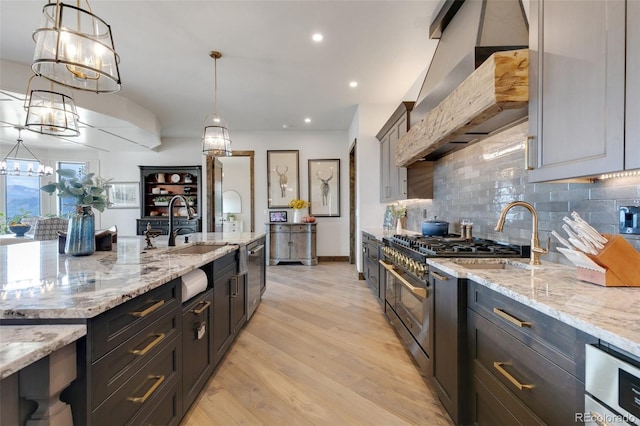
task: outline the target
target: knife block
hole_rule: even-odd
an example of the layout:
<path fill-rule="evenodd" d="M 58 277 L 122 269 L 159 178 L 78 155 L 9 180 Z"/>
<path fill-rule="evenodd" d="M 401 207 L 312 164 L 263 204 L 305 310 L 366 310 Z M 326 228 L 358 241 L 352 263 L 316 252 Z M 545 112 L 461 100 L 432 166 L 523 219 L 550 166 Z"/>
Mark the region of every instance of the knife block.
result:
<path fill-rule="evenodd" d="M 613 235 L 603 234 L 608 241 L 603 249 L 596 255 L 588 255 L 593 261 L 607 270 L 603 273 L 582 268 L 578 268 L 578 278 L 586 281 L 605 286 L 619 286 L 640 287 L 640 253 L 623 237 L 619 235 Z"/>

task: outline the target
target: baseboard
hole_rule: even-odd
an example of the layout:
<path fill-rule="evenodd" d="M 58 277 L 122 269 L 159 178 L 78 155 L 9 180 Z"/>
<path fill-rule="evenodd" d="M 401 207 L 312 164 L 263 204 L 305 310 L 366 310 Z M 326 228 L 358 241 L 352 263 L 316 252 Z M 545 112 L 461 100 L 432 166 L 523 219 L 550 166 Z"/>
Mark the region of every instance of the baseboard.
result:
<path fill-rule="evenodd" d="M 321 262 L 349 262 L 349 256 L 318 256 L 318 261 Z"/>

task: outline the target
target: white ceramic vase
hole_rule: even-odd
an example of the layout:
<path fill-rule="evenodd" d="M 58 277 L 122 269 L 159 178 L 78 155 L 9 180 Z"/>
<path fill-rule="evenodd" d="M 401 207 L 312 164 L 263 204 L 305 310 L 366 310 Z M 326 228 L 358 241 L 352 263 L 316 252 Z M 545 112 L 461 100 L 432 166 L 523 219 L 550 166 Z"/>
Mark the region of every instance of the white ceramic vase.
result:
<path fill-rule="evenodd" d="M 293 220 L 292 218 L 293 223 L 302 223 L 302 218 L 306 216 L 307 216 L 308 208 L 303 208 L 305 209 L 293 209 Z"/>

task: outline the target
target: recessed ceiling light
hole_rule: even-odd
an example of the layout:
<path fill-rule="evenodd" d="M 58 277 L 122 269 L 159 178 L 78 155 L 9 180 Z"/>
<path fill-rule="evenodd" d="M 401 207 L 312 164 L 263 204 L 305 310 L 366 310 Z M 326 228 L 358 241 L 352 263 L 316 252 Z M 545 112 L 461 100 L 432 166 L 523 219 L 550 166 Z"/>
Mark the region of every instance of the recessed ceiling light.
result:
<path fill-rule="evenodd" d="M 358 86 L 358 82 L 356 81 L 351 81 L 349 84 L 350 87 L 352 88 L 356 88 Z"/>
<path fill-rule="evenodd" d="M 323 39 L 323 35 L 320 33 L 316 33 L 312 35 L 312 40 L 315 42 L 321 42 Z"/>
<path fill-rule="evenodd" d="M 309 118 L 305 118 L 304 121 L 306 123 L 311 123 L 311 119 Z"/>

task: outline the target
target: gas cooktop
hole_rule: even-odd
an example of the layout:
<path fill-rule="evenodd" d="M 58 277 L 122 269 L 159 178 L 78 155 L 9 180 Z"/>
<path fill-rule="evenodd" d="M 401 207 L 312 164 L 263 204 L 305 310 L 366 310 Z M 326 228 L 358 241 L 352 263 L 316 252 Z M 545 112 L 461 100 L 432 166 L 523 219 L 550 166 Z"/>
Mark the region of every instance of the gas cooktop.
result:
<path fill-rule="evenodd" d="M 396 235 L 386 238 L 390 246 L 405 252 L 412 252 L 427 257 L 520 257 L 525 258 L 530 256 L 530 246 L 524 246 L 502 243 L 484 239 L 475 238 L 468 240 L 461 238 L 457 235 L 447 235 L 443 237 L 414 235 Z"/>

